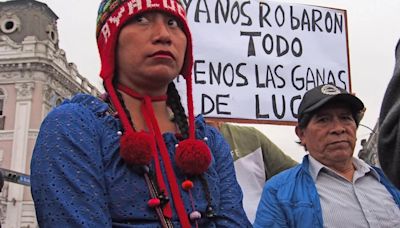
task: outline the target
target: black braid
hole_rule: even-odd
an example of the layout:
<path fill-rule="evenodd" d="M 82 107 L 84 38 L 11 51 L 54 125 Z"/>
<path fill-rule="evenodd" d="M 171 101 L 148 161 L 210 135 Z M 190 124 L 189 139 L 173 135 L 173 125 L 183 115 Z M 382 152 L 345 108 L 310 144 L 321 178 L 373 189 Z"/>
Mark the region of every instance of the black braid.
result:
<path fill-rule="evenodd" d="M 188 130 L 188 124 L 187 117 L 184 110 L 183 105 L 182 107 L 180 96 L 173 82 L 171 82 L 168 87 L 167 96 L 168 94 L 167 104 L 172 110 L 174 114 L 174 121 L 178 126 L 184 139 L 189 137 Z M 212 200 L 209 188 L 208 182 L 203 174 L 197 176 L 201 182 L 202 188 L 205 193 L 205 197 L 207 202 L 207 207 L 205 213 L 205 217 L 211 219 L 216 216 L 212 207 Z"/>
<path fill-rule="evenodd" d="M 174 119 L 173 121 L 177 124 L 183 138 L 185 139 L 189 137 L 189 130 L 187 117 L 185 113 L 185 111 L 181 103 L 181 99 L 179 94 L 175 86 L 174 82 L 170 82 L 168 87 L 167 94 L 168 98 L 167 99 L 167 104 L 171 109 L 174 114 Z"/>
<path fill-rule="evenodd" d="M 130 124 L 134 129 L 133 121 L 130 114 L 129 110 L 128 110 L 122 97 L 122 94 L 116 89 L 115 90 L 116 94 L 118 99 L 124 110 L 124 111 L 126 114 Z M 113 87 L 116 88 L 116 82 L 115 78 L 114 77 L 113 83 Z M 109 102 L 112 106 L 112 103 L 110 99 L 108 99 Z M 106 91 L 107 92 L 108 92 L 106 87 L 104 85 L 104 87 Z"/>
<path fill-rule="evenodd" d="M 212 201 L 209 189 L 209 187 L 208 183 L 206 179 L 203 173 L 203 175 L 198 175 L 198 177 L 202 185 L 203 190 L 205 193 L 206 200 L 207 202 L 207 206 L 205 214 L 207 218 L 211 218 L 215 217 L 215 214 L 213 209 L 211 205 L 212 205 Z"/>
<path fill-rule="evenodd" d="M 133 121 L 130 114 L 129 110 L 128 110 L 122 97 L 122 94 L 117 90 L 115 90 L 118 98 L 123 108 L 125 113 L 126 113 L 131 126 L 134 128 Z"/>

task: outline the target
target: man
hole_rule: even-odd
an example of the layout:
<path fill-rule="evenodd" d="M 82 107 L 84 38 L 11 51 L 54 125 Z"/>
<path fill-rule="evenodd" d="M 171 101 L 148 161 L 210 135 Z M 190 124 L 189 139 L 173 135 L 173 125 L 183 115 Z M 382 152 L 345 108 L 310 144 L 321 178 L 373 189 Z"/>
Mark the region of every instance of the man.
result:
<path fill-rule="evenodd" d="M 396 61 L 393 76 L 386 90 L 383 100 L 380 113 L 379 122 L 380 127 L 378 145 L 378 156 L 381 167 L 391 181 L 400 189 L 400 127 L 399 129 L 400 121 L 400 89 L 399 91 L 400 83 L 400 41 L 399 39 L 395 53 Z"/>
<path fill-rule="evenodd" d="M 254 227 L 400 227 L 400 193 L 388 180 L 380 169 L 368 165 L 360 159 L 353 157 L 354 148 L 356 143 L 356 132 L 364 107 L 361 100 L 344 90 L 333 85 L 328 84 L 319 86 L 305 93 L 298 110 L 298 122 L 295 131 L 300 140 L 300 144 L 310 153 L 304 157 L 302 163 L 275 176 L 266 183 L 257 211 Z"/>

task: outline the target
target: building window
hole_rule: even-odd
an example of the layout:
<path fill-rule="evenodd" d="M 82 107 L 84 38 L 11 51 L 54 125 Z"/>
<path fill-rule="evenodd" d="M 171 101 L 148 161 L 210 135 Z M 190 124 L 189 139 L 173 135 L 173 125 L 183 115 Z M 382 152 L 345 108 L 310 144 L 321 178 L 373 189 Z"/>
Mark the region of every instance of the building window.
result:
<path fill-rule="evenodd" d="M 5 95 L 4 91 L 0 88 L 0 130 L 4 130 L 5 124 L 4 105 L 5 103 Z"/>
<path fill-rule="evenodd" d="M 63 101 L 63 99 L 59 97 L 59 98 L 56 99 L 55 103 L 55 107 L 59 106 Z"/>
<path fill-rule="evenodd" d="M 59 43 L 58 42 L 58 35 L 57 30 L 55 25 L 48 25 L 46 31 L 46 32 L 48 36 L 49 40 L 55 44 Z"/>
<path fill-rule="evenodd" d="M 58 106 L 63 102 L 63 98 L 61 97 L 57 94 L 53 94 L 53 95 L 49 100 L 48 104 L 50 105 L 50 109 L 52 109 Z"/>
<path fill-rule="evenodd" d="M 0 28 L 3 33 L 8 34 L 12 33 L 18 30 L 19 28 L 21 23 L 19 18 L 15 15 L 4 15 L 4 16 L 0 18 Z"/>

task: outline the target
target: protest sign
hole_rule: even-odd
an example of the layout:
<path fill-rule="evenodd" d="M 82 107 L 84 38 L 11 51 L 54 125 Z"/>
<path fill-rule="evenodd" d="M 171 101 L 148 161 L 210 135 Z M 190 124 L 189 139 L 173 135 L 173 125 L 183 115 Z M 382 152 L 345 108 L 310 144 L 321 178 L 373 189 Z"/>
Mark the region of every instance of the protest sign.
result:
<path fill-rule="evenodd" d="M 331 83 L 350 91 L 350 78 L 349 57 L 347 39 L 347 19 L 345 10 L 298 4 L 291 4 L 272 1 L 250 0 L 183 0 L 192 32 L 194 47 L 193 83 L 195 111 L 209 117 L 228 120 L 235 122 L 289 124 L 296 120 L 298 106 L 304 93 L 308 90 L 322 84 Z M 178 87 L 181 92 L 185 90 L 182 78 L 178 78 Z"/>

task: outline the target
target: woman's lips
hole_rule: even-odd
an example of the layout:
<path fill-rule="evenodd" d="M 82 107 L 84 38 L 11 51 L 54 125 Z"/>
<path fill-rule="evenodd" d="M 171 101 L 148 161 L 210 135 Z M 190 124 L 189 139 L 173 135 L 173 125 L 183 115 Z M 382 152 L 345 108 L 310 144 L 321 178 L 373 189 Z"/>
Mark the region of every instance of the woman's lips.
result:
<path fill-rule="evenodd" d="M 172 53 L 168 51 L 157 51 L 150 55 L 150 57 L 161 58 L 166 58 L 175 59 Z"/>

